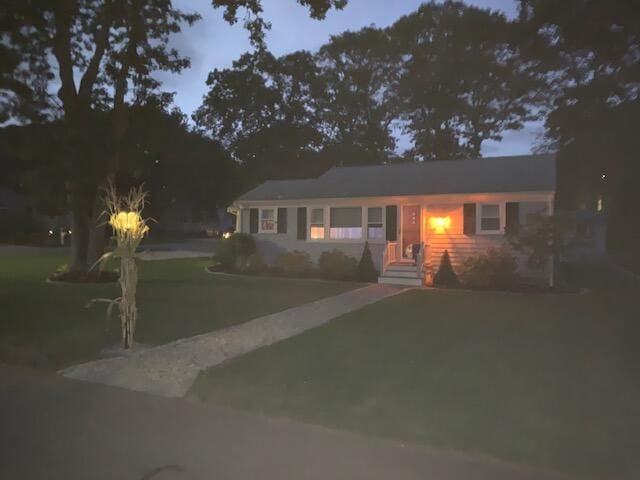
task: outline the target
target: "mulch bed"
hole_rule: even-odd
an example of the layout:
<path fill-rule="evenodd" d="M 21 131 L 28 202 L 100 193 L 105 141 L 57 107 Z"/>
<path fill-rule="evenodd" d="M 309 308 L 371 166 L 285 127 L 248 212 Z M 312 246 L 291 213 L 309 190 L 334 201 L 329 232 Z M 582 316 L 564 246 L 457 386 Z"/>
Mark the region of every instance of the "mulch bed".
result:
<path fill-rule="evenodd" d="M 105 270 L 97 273 L 85 274 L 72 273 L 67 271 L 63 272 L 57 272 L 50 275 L 47 279 L 48 282 L 55 283 L 64 283 L 85 284 L 89 283 L 93 284 L 100 283 L 112 283 L 117 282 L 120 274 L 118 271 L 110 270 Z"/>

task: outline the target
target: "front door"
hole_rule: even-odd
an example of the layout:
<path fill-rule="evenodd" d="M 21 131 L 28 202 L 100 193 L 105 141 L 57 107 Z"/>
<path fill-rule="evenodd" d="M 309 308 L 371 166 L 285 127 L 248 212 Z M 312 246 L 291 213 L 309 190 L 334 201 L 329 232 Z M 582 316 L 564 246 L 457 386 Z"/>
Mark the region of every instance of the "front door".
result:
<path fill-rule="evenodd" d="M 402 227 L 401 231 L 402 243 L 402 258 L 413 258 L 412 247 L 415 244 L 420 244 L 421 239 L 420 230 L 421 207 L 417 205 L 402 206 Z"/>

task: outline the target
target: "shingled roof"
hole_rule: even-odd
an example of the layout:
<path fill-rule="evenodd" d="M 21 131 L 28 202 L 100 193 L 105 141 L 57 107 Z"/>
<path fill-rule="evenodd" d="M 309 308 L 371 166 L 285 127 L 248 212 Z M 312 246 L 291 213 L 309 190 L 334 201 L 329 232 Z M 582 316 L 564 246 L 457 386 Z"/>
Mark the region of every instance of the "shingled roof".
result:
<path fill-rule="evenodd" d="M 342 198 L 388 196 L 426 195 L 460 193 L 518 192 L 531 191 L 556 191 L 556 174 L 555 155 L 523 155 L 519 156 L 493 157 L 470 160 L 438 161 L 419 163 L 404 163 L 385 165 L 346 167 L 334 167 L 319 177 L 314 179 L 268 181 L 251 190 L 240 197 L 237 201 L 289 200 L 319 198 Z"/>

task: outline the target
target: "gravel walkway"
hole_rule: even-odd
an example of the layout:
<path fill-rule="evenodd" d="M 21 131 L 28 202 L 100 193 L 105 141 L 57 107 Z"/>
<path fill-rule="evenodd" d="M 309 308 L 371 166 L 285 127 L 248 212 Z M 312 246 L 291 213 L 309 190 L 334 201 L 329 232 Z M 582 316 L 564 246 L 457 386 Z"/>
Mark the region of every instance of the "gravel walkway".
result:
<path fill-rule="evenodd" d="M 372 285 L 259 318 L 221 330 L 180 340 L 144 351 L 136 355 L 95 361 L 71 367 L 61 372 L 66 377 L 120 387 L 170 397 L 181 397 L 186 394 L 200 371 L 212 367 L 237 356 L 299 334 L 307 330 L 325 324 L 332 319 L 406 290 L 407 289 L 388 285 Z"/>

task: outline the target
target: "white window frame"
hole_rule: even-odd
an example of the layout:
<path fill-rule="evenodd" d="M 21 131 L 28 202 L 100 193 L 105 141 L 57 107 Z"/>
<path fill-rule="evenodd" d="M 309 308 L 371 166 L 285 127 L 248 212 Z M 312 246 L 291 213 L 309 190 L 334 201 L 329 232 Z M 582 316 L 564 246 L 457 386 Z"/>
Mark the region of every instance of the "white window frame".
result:
<path fill-rule="evenodd" d="M 504 231 L 506 220 L 506 206 L 505 202 L 485 202 L 481 203 L 476 203 L 476 233 L 482 235 L 502 234 Z M 482 206 L 498 206 L 499 216 L 499 228 L 496 230 L 482 230 Z"/>
<path fill-rule="evenodd" d="M 366 233 L 364 237 L 370 243 L 386 243 L 386 223 L 385 206 L 377 206 L 364 206 L 363 209 L 364 211 L 363 216 L 365 217 L 363 223 L 366 227 Z M 382 238 L 369 238 L 369 208 L 377 208 L 381 209 L 381 216 L 382 234 Z"/>
<path fill-rule="evenodd" d="M 273 234 L 277 233 L 277 207 L 259 207 L 259 217 L 258 233 L 263 234 Z M 262 229 L 262 219 L 263 211 L 268 210 L 273 210 L 273 229 Z"/>
<path fill-rule="evenodd" d="M 319 242 L 327 240 L 327 223 L 328 219 L 327 208 L 326 206 L 308 206 L 307 209 L 307 241 L 314 242 Z M 323 238 L 311 238 L 312 216 L 312 210 L 322 210 L 323 214 Z"/>

